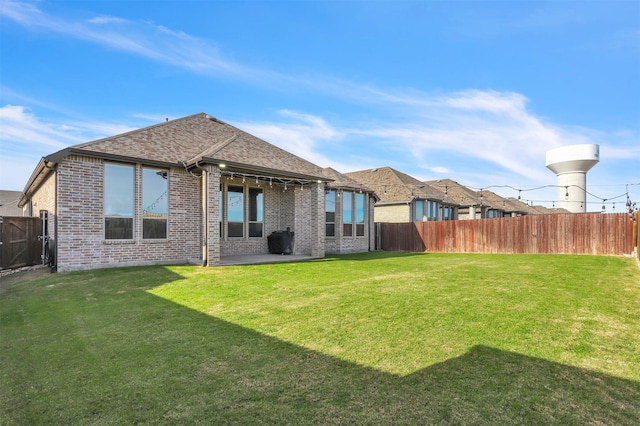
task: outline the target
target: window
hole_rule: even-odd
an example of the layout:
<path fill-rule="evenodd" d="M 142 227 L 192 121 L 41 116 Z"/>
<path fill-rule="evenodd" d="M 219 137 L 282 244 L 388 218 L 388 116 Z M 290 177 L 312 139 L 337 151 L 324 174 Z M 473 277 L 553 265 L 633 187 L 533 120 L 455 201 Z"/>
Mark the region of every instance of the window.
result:
<path fill-rule="evenodd" d="M 432 221 L 437 220 L 437 202 L 433 201 L 428 201 L 427 204 L 427 219 L 428 221 Z"/>
<path fill-rule="evenodd" d="M 244 188 L 241 186 L 229 186 L 227 192 L 227 237 L 244 237 Z"/>
<path fill-rule="evenodd" d="M 445 206 L 447 205 L 443 206 L 443 220 L 450 220 L 450 213 L 451 209 L 450 206 Z"/>
<path fill-rule="evenodd" d="M 330 191 L 325 194 L 325 236 L 335 236 L 335 223 L 336 201 L 336 191 Z"/>
<path fill-rule="evenodd" d="M 143 239 L 167 239 L 168 196 L 168 172 L 164 170 L 148 168 L 142 168 L 142 204 L 143 226 Z"/>
<path fill-rule="evenodd" d="M 425 219 L 425 215 L 424 208 L 425 202 L 421 200 L 417 200 L 415 201 L 414 202 L 414 221 L 422 221 Z"/>
<path fill-rule="evenodd" d="M 353 193 L 349 192 L 343 192 L 342 200 L 343 202 L 343 236 L 353 236 Z"/>
<path fill-rule="evenodd" d="M 111 164 L 107 163 L 104 168 L 104 206 L 105 228 L 105 239 L 133 239 L 134 213 L 134 166 L 130 165 Z"/>
<path fill-rule="evenodd" d="M 356 196 L 356 203 L 355 207 L 356 219 L 356 236 L 365 236 L 365 194 L 358 193 Z"/>
<path fill-rule="evenodd" d="M 258 188 L 249 188 L 249 237 L 263 237 L 263 200 L 264 198 L 262 189 Z"/>

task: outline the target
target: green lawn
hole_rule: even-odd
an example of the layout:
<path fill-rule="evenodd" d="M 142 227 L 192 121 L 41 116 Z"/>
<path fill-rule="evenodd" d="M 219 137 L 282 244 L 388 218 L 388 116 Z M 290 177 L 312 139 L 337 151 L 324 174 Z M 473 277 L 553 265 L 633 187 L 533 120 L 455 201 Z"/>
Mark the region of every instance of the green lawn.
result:
<path fill-rule="evenodd" d="M 209 268 L 186 266 L 114 269 L 50 275 L 20 280 L 4 278 L 0 286 L 0 425 L 51 424 L 625 424 L 640 425 L 640 268 L 629 258 L 587 256 L 418 254 L 375 252 L 299 263 Z"/>

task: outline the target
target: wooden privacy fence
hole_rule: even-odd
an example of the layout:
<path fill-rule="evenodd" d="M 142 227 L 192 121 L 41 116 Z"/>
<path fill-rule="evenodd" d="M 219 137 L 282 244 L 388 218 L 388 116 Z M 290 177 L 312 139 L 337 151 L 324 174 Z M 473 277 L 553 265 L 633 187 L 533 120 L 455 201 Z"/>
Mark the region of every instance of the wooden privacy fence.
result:
<path fill-rule="evenodd" d="M 632 253 L 634 248 L 633 221 L 627 213 L 611 214 L 587 213 L 577 214 L 538 215 L 490 219 L 400 223 L 379 223 L 379 249 L 390 251 L 487 253 L 593 254 L 604 255 L 620 255 Z"/>
<path fill-rule="evenodd" d="M 9 269 L 34 265 L 41 263 L 42 241 L 38 238 L 42 230 L 42 220 L 38 217 L 0 217 L 0 269 Z"/>

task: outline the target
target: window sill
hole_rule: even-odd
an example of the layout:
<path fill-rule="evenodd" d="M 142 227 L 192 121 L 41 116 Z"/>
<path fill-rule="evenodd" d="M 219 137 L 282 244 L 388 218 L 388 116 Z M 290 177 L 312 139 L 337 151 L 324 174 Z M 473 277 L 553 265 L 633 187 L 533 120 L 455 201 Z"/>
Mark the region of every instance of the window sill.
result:
<path fill-rule="evenodd" d="M 115 245 L 130 244 L 134 244 L 136 243 L 135 240 L 131 239 L 128 239 L 124 240 L 103 240 L 103 244 L 108 245 Z"/>

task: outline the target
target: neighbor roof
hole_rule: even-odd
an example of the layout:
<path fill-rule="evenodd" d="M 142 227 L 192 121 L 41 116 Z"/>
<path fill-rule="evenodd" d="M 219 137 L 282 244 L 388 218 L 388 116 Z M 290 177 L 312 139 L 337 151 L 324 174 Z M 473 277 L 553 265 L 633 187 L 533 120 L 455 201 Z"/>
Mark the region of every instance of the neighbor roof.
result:
<path fill-rule="evenodd" d="M 479 195 L 474 191 L 450 179 L 442 179 L 438 180 L 425 181 L 424 183 L 441 191 L 447 195 L 447 200 L 454 202 L 462 206 L 469 206 L 480 205 L 481 203 Z"/>
<path fill-rule="evenodd" d="M 502 210 L 507 213 L 527 213 L 527 211 L 518 205 L 513 203 L 507 199 L 491 191 L 487 190 L 483 190 L 481 191 L 483 203 L 492 207 L 496 209 Z"/>
<path fill-rule="evenodd" d="M 437 201 L 441 201 L 445 200 L 445 194 L 438 190 L 408 175 L 398 171 L 390 167 L 383 167 L 346 173 L 347 176 L 366 185 L 374 190 L 379 198 L 381 203 L 403 203 L 410 202 L 414 199 L 424 199 Z"/>
<path fill-rule="evenodd" d="M 332 189 L 343 189 L 366 192 L 369 193 L 374 193 L 374 190 L 362 183 L 344 174 L 339 172 L 332 168 L 328 167 L 323 169 L 323 173 L 325 177 L 332 180 L 332 181 L 327 184 L 328 187 Z"/>

